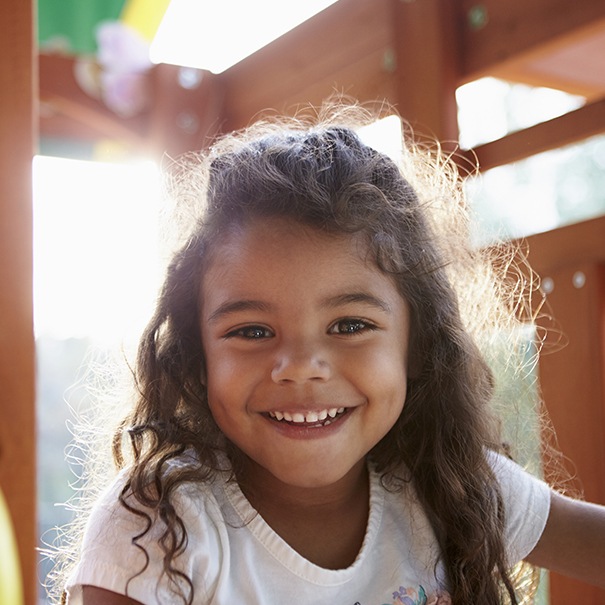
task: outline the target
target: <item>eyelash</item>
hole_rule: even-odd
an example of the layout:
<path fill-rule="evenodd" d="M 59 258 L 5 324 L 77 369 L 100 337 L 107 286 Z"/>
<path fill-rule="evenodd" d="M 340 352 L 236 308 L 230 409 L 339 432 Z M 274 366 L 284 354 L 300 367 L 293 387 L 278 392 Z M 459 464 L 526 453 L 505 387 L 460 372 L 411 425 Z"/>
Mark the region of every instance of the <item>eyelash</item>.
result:
<path fill-rule="evenodd" d="M 373 331 L 378 329 L 376 325 L 363 319 L 355 318 L 345 318 L 337 321 L 329 327 L 328 333 L 340 335 L 354 335 L 369 331 Z M 342 329 L 343 324 L 348 327 L 341 331 L 335 331 L 340 326 Z"/>
<path fill-rule="evenodd" d="M 259 340 L 273 336 L 272 330 L 260 325 L 249 325 L 247 326 L 243 326 L 229 332 L 225 335 L 225 338 L 239 337 L 248 340 Z M 251 334 L 255 332 L 255 336 Z"/>
<path fill-rule="evenodd" d="M 357 318 L 344 318 L 338 320 L 331 325 L 328 330 L 328 334 L 332 334 L 342 336 L 350 336 L 360 334 L 369 331 L 373 331 L 379 329 L 376 325 L 366 320 Z M 233 330 L 225 334 L 225 338 L 242 338 L 246 340 L 260 340 L 271 337 L 275 334 L 268 328 L 261 325 L 247 325 Z"/>

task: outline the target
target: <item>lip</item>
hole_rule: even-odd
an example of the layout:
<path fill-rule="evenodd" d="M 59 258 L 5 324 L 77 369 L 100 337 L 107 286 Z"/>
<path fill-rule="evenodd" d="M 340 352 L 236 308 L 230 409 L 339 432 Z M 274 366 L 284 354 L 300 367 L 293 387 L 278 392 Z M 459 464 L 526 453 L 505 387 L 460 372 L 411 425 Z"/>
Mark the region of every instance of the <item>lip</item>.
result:
<path fill-rule="evenodd" d="M 268 412 L 261 415 L 273 428 L 281 434 L 289 438 L 298 439 L 313 439 L 326 437 L 340 430 L 349 419 L 355 408 L 344 408 L 344 412 L 333 418 L 328 417 L 329 423 L 319 421 L 316 423 L 297 423 L 284 421 L 280 421 L 270 416 Z"/>

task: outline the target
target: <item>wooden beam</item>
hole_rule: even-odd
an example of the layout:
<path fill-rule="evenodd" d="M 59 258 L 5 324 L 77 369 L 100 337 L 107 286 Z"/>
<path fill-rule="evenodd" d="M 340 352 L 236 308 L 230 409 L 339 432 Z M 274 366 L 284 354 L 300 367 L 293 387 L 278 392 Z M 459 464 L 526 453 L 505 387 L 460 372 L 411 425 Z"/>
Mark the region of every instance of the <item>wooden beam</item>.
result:
<path fill-rule="evenodd" d="M 550 331 L 545 343 L 539 369 L 541 389 L 548 415 L 556 434 L 556 448 L 562 452 L 565 470 L 572 479 L 570 487 L 573 493 L 583 493 L 587 500 L 605 504 L 605 216 L 527 238 L 530 264 L 543 279 L 548 278 L 551 284 L 543 317 L 537 324 Z M 570 602 L 605 603 L 605 590 L 600 589 L 551 573 L 550 578 L 550 605 L 563 605 Z M 549 464 L 547 457 L 546 475 L 556 482 L 561 478 L 557 464 Z M 547 439 L 551 436 L 547 430 Z"/>
<path fill-rule="evenodd" d="M 295 113 L 301 106 L 318 105 L 331 94 L 342 93 L 363 101 L 386 100 L 398 107 L 401 114 L 423 133 L 445 140 L 457 139 L 456 109 L 451 100 L 455 87 L 467 79 L 486 74 L 514 77 L 529 73 L 528 57 L 541 60 L 553 50 L 583 39 L 597 28 L 605 26 L 605 4 L 597 0 L 531 0 L 489 1 L 479 4 L 465 0 L 340 0 L 333 5 L 218 76 L 212 78 L 211 93 L 206 89 L 199 95 L 212 105 L 221 99 L 221 129 L 232 130 L 246 125 L 260 112 L 273 109 L 278 112 Z M 106 136 L 125 141 L 127 145 L 149 144 L 145 136 L 151 131 L 156 141 L 162 119 L 157 107 L 177 109 L 178 103 L 168 100 L 169 95 L 184 96 L 173 79 L 170 91 L 156 85 L 165 75 L 150 74 L 150 109 L 135 118 L 121 119 L 82 91 L 74 77 L 74 60 L 69 58 L 42 56 L 41 82 L 43 115 L 41 125 L 44 134 L 78 136 L 94 140 Z M 165 128 L 174 127 L 174 115 L 167 115 Z M 215 120 L 216 106 L 210 113 L 210 119 Z M 190 111 L 185 108 L 178 112 L 182 117 Z M 185 133 L 184 144 L 193 139 Z M 176 139 L 183 138 L 177 126 Z"/>
<path fill-rule="evenodd" d="M 572 494 L 579 492 L 589 501 L 605 504 L 605 311 L 605 266 L 592 262 L 579 262 L 546 272 L 554 285 L 552 293 L 548 295 L 549 309 L 555 317 L 555 342 L 561 339 L 559 329 L 562 333 L 566 347 L 549 354 L 547 338 L 544 354 L 540 362 L 540 384 L 549 418 L 555 431 L 558 447 L 563 455 L 564 466 L 571 479 Z M 605 603 L 605 591 L 555 574 L 550 574 L 551 605 L 563 605 L 576 600 L 583 603 Z M 557 467 L 549 466 L 547 458 L 546 472 L 555 480 L 559 479 Z"/>
<path fill-rule="evenodd" d="M 152 76 L 153 105 L 151 111 L 149 130 L 146 136 L 148 147 L 158 157 L 165 155 L 173 157 L 189 151 L 199 150 L 208 146 L 212 140 L 224 128 L 224 88 L 220 79 L 215 75 L 207 71 L 197 70 L 164 64 L 155 66 Z"/>
<path fill-rule="evenodd" d="M 78 58 L 66 56 L 40 54 L 40 113 L 40 132 L 42 136 L 52 136 L 93 141 L 105 139 L 116 140 L 129 147 L 136 149 L 145 148 L 145 139 L 149 126 L 151 99 L 149 108 L 136 116 L 129 118 L 122 118 L 106 107 L 102 101 L 90 95 L 82 88 L 75 75 L 78 68 Z M 92 62 L 88 62 L 88 70 L 100 70 Z"/>
<path fill-rule="evenodd" d="M 429 136 L 442 142 L 451 142 L 453 147 L 458 138 L 457 111 L 455 92 L 459 79 L 458 52 L 458 25 L 454 2 L 450 0 L 392 0 L 391 4 L 396 63 L 396 105 L 402 118 L 410 124 L 416 133 Z"/>
<path fill-rule="evenodd" d="M 40 54 L 40 99 L 41 105 L 40 124 L 42 136 L 73 139 L 94 142 L 104 139 L 118 142 L 132 153 L 151 155 L 159 157 L 163 154 L 176 155 L 202 147 L 222 127 L 223 103 L 224 94 L 219 78 L 210 73 L 164 64 L 156 65 L 141 77 L 148 91 L 148 104 L 134 117 L 123 117 L 111 110 L 99 99 L 85 91 L 75 74 L 82 67 L 76 57 Z M 89 60 L 85 67 L 93 71 L 102 69 Z"/>
<path fill-rule="evenodd" d="M 4 25 L 0 42 L 0 256 L 0 382 L 0 486 L 4 492 L 15 527 L 23 579 L 25 603 L 29 605 L 36 603 L 36 510 L 34 352 L 32 298 L 32 162 L 34 151 L 34 101 L 37 96 L 34 45 L 34 14 L 32 1 L 2 2 L 0 10 L 0 22 Z"/>
<path fill-rule="evenodd" d="M 547 87 L 565 91 L 571 94 L 584 97 L 591 102 L 605 97 L 605 72 L 603 68 L 603 58 L 605 54 L 605 17 L 583 27 L 577 28 L 559 37 L 544 43 L 528 52 L 521 53 L 493 67 L 491 75 L 504 80 L 523 83 L 535 87 Z"/>
<path fill-rule="evenodd" d="M 605 3 L 600 0 L 510 0 L 483 0 L 479 3 L 475 0 L 460 0 L 458 9 L 464 25 L 461 30 L 462 36 L 460 41 L 461 61 L 461 76 L 463 81 L 469 81 L 493 73 L 497 67 L 523 54 L 537 49 L 571 33 L 575 30 L 586 27 L 605 17 Z"/>
<path fill-rule="evenodd" d="M 458 133 L 454 94 L 458 79 L 455 44 L 458 32 L 452 0 L 428 0 L 405 2 L 398 0 L 380 0 L 370 3 L 363 0 L 342 0 L 223 73 L 226 90 L 226 130 L 236 129 L 248 124 L 257 113 L 269 109 L 292 114 L 302 106 L 317 105 L 333 93 L 343 93 L 364 101 L 388 101 L 417 131 L 443 140 L 456 141 Z"/>
<path fill-rule="evenodd" d="M 468 165 L 478 165 L 481 171 L 485 171 L 495 167 L 522 160 L 539 153 L 566 146 L 600 134 L 605 133 L 605 99 L 584 106 L 561 116 L 511 134 L 492 142 L 477 147 L 469 151 L 458 151 L 459 160 L 462 166 L 468 169 Z"/>
<path fill-rule="evenodd" d="M 389 83 L 392 77 L 392 38 L 390 0 L 341 0 L 221 74 L 225 82 L 226 98 L 226 128 L 231 130 L 248 124 L 257 113 L 269 109 L 293 114 L 300 105 L 317 104 L 333 93 L 345 93 L 363 101 L 372 101 L 390 92 Z"/>
<path fill-rule="evenodd" d="M 548 272 L 587 262 L 605 265 L 605 216 L 562 227 L 544 234 L 533 235 L 525 239 L 530 250 L 529 257 L 532 267 L 543 276 L 547 276 Z"/>

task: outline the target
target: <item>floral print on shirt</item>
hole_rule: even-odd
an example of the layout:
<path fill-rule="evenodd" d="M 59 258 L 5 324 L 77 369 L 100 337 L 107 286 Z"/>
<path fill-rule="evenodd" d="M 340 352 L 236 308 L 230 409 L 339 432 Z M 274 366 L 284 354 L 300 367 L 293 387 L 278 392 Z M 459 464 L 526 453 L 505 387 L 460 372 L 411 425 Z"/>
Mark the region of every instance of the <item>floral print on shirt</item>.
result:
<path fill-rule="evenodd" d="M 412 588 L 406 588 L 402 586 L 393 594 L 393 598 L 392 605 L 451 605 L 451 598 L 446 592 L 440 592 L 427 596 L 425 589 L 420 585 L 417 590 Z"/>

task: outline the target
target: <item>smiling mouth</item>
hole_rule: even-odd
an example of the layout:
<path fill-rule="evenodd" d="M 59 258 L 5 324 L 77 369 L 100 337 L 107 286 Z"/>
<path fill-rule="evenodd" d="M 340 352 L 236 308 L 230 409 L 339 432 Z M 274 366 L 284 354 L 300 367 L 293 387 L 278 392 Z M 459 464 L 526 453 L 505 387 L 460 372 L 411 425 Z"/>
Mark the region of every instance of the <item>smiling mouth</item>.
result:
<path fill-rule="evenodd" d="M 319 411 L 299 412 L 292 413 L 288 412 L 272 411 L 267 414 L 273 420 L 282 423 L 286 423 L 296 425 L 307 425 L 326 426 L 336 421 L 349 410 L 343 407 L 337 408 L 330 408 Z"/>

